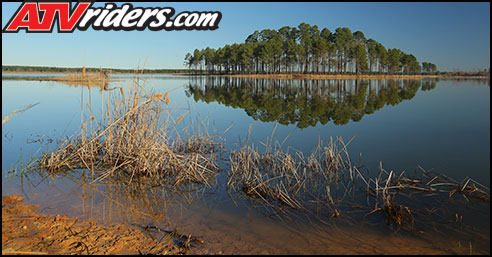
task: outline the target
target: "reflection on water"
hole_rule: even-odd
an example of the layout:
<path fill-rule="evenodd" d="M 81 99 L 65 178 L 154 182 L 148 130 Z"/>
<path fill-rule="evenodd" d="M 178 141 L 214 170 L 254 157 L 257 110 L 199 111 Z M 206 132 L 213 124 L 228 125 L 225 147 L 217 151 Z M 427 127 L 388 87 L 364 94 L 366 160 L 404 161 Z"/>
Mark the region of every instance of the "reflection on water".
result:
<path fill-rule="evenodd" d="M 72 199 L 70 205 L 62 211 L 53 209 L 53 214 L 67 214 L 78 217 L 94 219 L 106 223 L 122 222 L 140 227 L 155 227 L 167 232 L 176 229 L 181 233 L 205 239 L 205 246 L 195 245 L 195 253 L 213 253 L 219 251 L 238 254 L 253 253 L 303 254 L 308 253 L 320 254 L 327 253 L 384 254 L 406 253 L 433 254 L 453 253 L 457 254 L 469 253 L 469 245 L 473 245 L 473 253 L 485 254 L 490 251 L 488 227 L 480 227 L 468 220 L 463 223 L 463 217 L 477 217 L 475 208 L 484 209 L 473 201 L 468 203 L 471 209 L 462 209 L 465 199 L 457 196 L 454 203 L 449 203 L 446 198 L 438 197 L 419 203 L 423 198 L 413 197 L 414 204 L 422 206 L 418 209 L 413 209 L 413 215 L 423 218 L 408 228 L 394 230 L 383 222 L 380 215 L 370 214 L 366 208 L 354 206 L 344 208 L 343 214 L 335 219 L 320 221 L 305 213 L 302 219 L 292 219 L 288 216 L 277 216 L 273 219 L 267 218 L 247 201 L 225 194 L 222 181 L 211 188 L 193 184 L 179 188 L 170 187 L 156 179 L 134 178 L 131 184 L 127 177 L 112 176 L 95 184 L 91 172 L 82 170 L 48 175 L 44 172 L 29 173 L 24 175 L 26 190 L 42 183 L 48 184 L 52 192 L 60 192 L 59 197 Z M 44 200 L 35 203 L 46 206 L 59 199 L 43 195 Z M 157 239 L 166 235 L 153 230 L 151 235 Z M 482 224 L 489 214 L 484 212 L 480 218 Z M 454 212 L 458 215 L 454 221 Z M 350 193 L 345 197 L 352 198 Z"/>
<path fill-rule="evenodd" d="M 109 83 L 106 81 L 95 81 L 90 83 L 82 81 L 74 81 L 62 80 L 58 82 L 71 87 L 76 87 L 83 86 L 88 87 L 88 86 L 100 88 L 98 89 L 102 90 L 111 90 L 111 88 L 109 88 Z"/>
<path fill-rule="evenodd" d="M 265 122 L 277 121 L 283 125 L 295 124 L 298 128 L 305 128 L 311 126 L 316 126 L 319 122 L 324 125 L 331 121 L 337 125 L 345 125 L 351 120 L 358 123 L 366 114 L 371 114 L 387 105 L 396 105 L 402 102 L 413 98 L 422 84 L 422 90 L 430 90 L 436 87 L 437 80 L 376 80 L 279 80 L 208 77 L 207 78 L 191 79 L 186 93 L 196 101 L 203 101 L 207 103 L 215 102 L 236 108 L 243 108 L 247 114 L 255 119 Z"/>
<path fill-rule="evenodd" d="M 73 197 L 78 199 L 79 208 L 75 208 L 76 215 L 98 220 L 108 223 L 119 222 L 126 222 L 131 224 L 144 225 L 148 223 L 160 224 L 173 229 L 177 226 L 175 218 L 183 209 L 189 208 L 190 204 L 197 198 L 213 192 L 212 188 L 207 188 L 201 185 L 191 183 L 177 187 L 171 185 L 163 178 L 135 177 L 130 181 L 128 176 L 117 173 L 102 180 L 98 180 L 96 176 L 91 171 L 85 170 L 62 171 L 53 173 L 42 170 L 32 170 L 18 179 L 24 180 L 25 188 L 30 189 L 40 184 L 46 184 L 67 196 Z M 68 189 L 63 186 L 67 184 L 71 185 Z"/>
<path fill-rule="evenodd" d="M 28 175 L 21 184 L 16 179 L 2 180 L 2 193 L 7 194 L 22 187 L 32 203 L 40 205 L 43 211 L 52 214 L 64 214 L 107 222 L 125 222 L 142 226 L 152 225 L 169 230 L 176 228 L 182 233 L 189 234 L 205 239 L 203 253 L 210 248 L 212 254 L 220 250 L 226 253 L 294 253 L 337 254 L 412 253 L 416 254 L 469 253 L 471 245 L 474 253 L 490 253 L 489 205 L 477 212 L 475 202 L 462 209 L 467 200 L 457 193 L 451 202 L 447 196 L 423 204 L 418 196 L 410 199 L 420 213 L 430 213 L 419 221 L 412 230 L 400 230 L 387 226 L 380 212 L 367 215 L 372 209 L 344 205 L 341 209 L 344 213 L 337 218 L 320 221 L 315 219 L 282 217 L 265 218 L 261 210 L 254 208 L 255 203 L 236 195 L 229 195 L 224 186 L 227 180 L 223 172 L 211 188 L 191 186 L 178 193 L 154 180 L 141 179 L 128 184 L 128 178 L 110 177 L 101 182 L 91 184 L 94 178 L 88 170 L 50 176 L 42 173 Z M 321 129 L 322 137 L 340 135 L 356 124 L 362 132 L 349 148 L 367 145 L 368 150 L 360 151 L 368 157 L 369 150 L 375 152 L 370 161 L 377 161 L 400 149 L 408 150 L 409 154 L 392 159 L 397 163 L 408 161 L 413 168 L 427 160 L 442 160 L 444 168 L 438 169 L 459 181 L 466 176 L 476 178 L 475 174 L 488 173 L 488 142 L 476 143 L 475 137 L 490 139 L 481 131 L 488 126 L 488 109 L 482 100 L 487 90 L 465 83 L 451 84 L 433 80 L 411 81 L 290 81 L 205 78 L 192 78 L 184 90 L 177 90 L 172 97 L 178 106 L 186 101 L 186 95 L 194 98 L 201 111 L 213 110 L 211 120 L 220 119 L 217 115 L 233 113 L 226 117 L 249 122 L 248 116 L 261 121 L 275 121 L 306 129 L 296 133 L 301 142 L 285 141 L 294 147 L 313 148 L 318 136 L 311 128 Z M 50 129 L 58 129 L 51 137 L 56 140 L 61 132 L 71 136 L 75 126 L 66 129 L 68 121 L 80 118 L 81 94 L 87 102 L 87 87 L 71 87 L 55 82 L 47 83 L 15 81 L 2 87 L 4 108 L 6 113 L 20 105 L 38 101 L 37 97 L 44 97 L 39 105 L 6 123 L 2 130 L 2 136 L 10 140 L 2 140 L 3 170 L 19 162 L 19 146 L 23 149 L 24 162 L 39 144 L 26 144 L 26 139 L 50 133 Z M 150 79 L 156 88 L 166 91 L 184 83 L 182 79 Z M 246 135 L 249 126 L 237 123 L 228 139 Z M 455 152 L 461 158 L 438 157 L 446 149 Z M 449 171 L 455 166 L 466 166 L 466 174 Z M 93 90 L 92 101 L 95 108 L 101 92 Z M 239 115 L 231 107 L 245 109 L 247 114 Z M 434 206 L 446 206 L 446 212 L 435 212 Z M 402 171 L 401 167 L 393 164 L 386 166 L 398 172 Z M 394 122 L 399 114 L 407 122 Z M 458 99 L 464 108 L 448 108 L 456 106 Z M 215 109 L 206 109 L 217 101 Z M 272 129 L 266 126 L 266 134 L 270 134 Z M 430 114 L 440 114 L 434 120 Z M 487 179 L 480 179 L 480 183 L 488 183 Z M 391 106 L 405 107 L 392 110 Z M 428 140 L 441 136 L 438 141 Z M 419 140 L 432 143 L 423 145 Z M 477 167 L 468 166 L 472 161 Z M 411 147 L 416 142 L 417 147 Z"/>

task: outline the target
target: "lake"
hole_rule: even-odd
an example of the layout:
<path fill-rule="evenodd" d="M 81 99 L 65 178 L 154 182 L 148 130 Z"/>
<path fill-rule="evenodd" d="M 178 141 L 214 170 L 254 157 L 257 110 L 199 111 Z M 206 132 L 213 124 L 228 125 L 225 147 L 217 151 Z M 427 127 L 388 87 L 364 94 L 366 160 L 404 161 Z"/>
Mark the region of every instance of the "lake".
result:
<path fill-rule="evenodd" d="M 453 80 L 449 79 L 395 80 L 277 80 L 192 76 L 154 75 L 142 77 L 146 91 L 169 92 L 170 105 L 176 116 L 184 115 L 183 121 L 176 126 L 176 130 L 198 127 L 218 137 L 225 147 L 220 166 L 226 171 L 217 176 L 217 184 L 211 188 L 201 188 L 186 195 L 175 195 L 155 186 L 140 187 L 112 181 L 89 184 L 94 177 L 89 171 L 51 178 L 38 173 L 19 178 L 8 173 L 15 167 L 44 152 L 55 149 L 59 141 L 74 134 L 80 126 L 88 100 L 95 118 L 99 119 L 104 111 L 102 103 L 109 93 L 120 90 L 103 91 L 94 87 L 68 85 L 51 81 L 2 80 L 2 117 L 21 107 L 39 102 L 36 106 L 13 117 L 2 125 L 2 194 L 24 194 L 28 203 L 39 205 L 43 213 L 67 215 L 84 219 L 92 218 L 104 223 L 123 222 L 142 226 L 153 225 L 171 230 L 175 228 L 202 238 L 207 242 L 196 253 L 275 254 L 352 254 L 397 253 L 410 254 L 469 253 L 473 244 L 473 253 L 490 254 L 490 205 L 468 202 L 456 195 L 449 204 L 447 198 L 438 199 L 447 209 L 438 215 L 420 216 L 414 212 L 415 226 L 402 229 L 385 223 L 381 213 L 368 214 L 372 209 L 343 206 L 340 217 L 321 220 L 310 214 L 274 215 L 258 202 L 226 189 L 229 153 L 246 144 L 253 144 L 261 152 L 266 141 L 278 141 L 284 149 L 294 149 L 308 155 L 321 142 L 329 142 L 330 138 L 341 137 L 346 144 L 351 160 L 364 169 L 368 176 L 376 176 L 380 165 L 387 171 L 410 173 L 421 168 L 443 174 L 459 182 L 472 179 L 490 188 L 490 85 L 488 80 Z M 438 202 L 426 202 L 416 196 L 413 203 L 418 210 L 432 209 Z M 115 76 L 117 80 L 109 84 L 108 88 L 126 87 L 131 76 Z M 449 221 L 463 215 L 463 224 Z M 362 203 L 365 197 L 353 196 Z"/>

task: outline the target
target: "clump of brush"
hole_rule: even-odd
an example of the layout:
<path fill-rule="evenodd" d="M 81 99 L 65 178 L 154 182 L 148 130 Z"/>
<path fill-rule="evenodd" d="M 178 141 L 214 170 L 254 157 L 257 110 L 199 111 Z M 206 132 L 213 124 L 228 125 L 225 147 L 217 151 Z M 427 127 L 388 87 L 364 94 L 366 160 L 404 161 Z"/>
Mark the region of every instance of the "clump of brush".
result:
<path fill-rule="evenodd" d="M 227 188 L 243 195 L 248 199 L 258 203 L 277 214 L 282 213 L 300 213 L 315 214 L 321 220 L 327 216 L 331 218 L 338 217 L 344 212 L 354 212 L 354 206 L 366 214 L 381 213 L 388 224 L 395 223 L 397 227 L 414 224 L 417 211 L 412 209 L 418 206 L 423 197 L 451 197 L 460 194 L 467 203 L 473 198 L 486 203 L 490 202 L 490 189 L 472 179 L 468 178 L 460 182 L 454 180 L 442 174 L 435 174 L 420 167 L 413 174 L 388 172 L 380 164 L 378 176 L 370 176 L 361 172 L 361 166 L 353 165 L 345 143 L 341 138 L 331 139 L 326 144 L 321 141 L 309 156 L 305 157 L 301 152 L 295 151 L 291 153 L 282 149 L 278 143 L 272 148 L 267 142 L 265 151 L 261 152 L 252 145 L 244 145 L 237 151 L 231 152 Z M 447 208 L 445 204 L 434 208 Z"/>
<path fill-rule="evenodd" d="M 486 203 L 490 203 L 490 189 L 474 180 L 468 177 L 459 182 L 443 174 L 436 174 L 431 170 L 426 170 L 419 166 L 412 174 L 406 174 L 404 170 L 401 174 L 396 174 L 392 171 L 389 172 L 382 168 L 382 164 L 380 164 L 378 176 L 376 177 L 365 179 L 367 195 L 373 200 L 374 207 L 370 214 L 377 212 L 383 212 L 386 220 L 388 224 L 392 221 L 399 226 L 414 223 L 414 217 L 413 213 L 417 213 L 408 206 L 413 201 L 420 201 L 424 197 L 443 197 L 453 200 L 458 193 L 467 204 L 473 199 Z M 394 203 L 396 198 L 400 198 L 402 202 L 408 202 L 408 205 L 398 204 Z M 445 208 L 444 204 L 441 208 Z"/>
<path fill-rule="evenodd" d="M 227 188 L 241 192 L 249 198 L 263 203 L 277 212 L 279 211 L 298 210 L 302 212 L 310 212 L 313 203 L 318 208 L 322 207 L 330 209 L 334 216 L 338 217 L 339 213 L 328 184 L 340 182 L 346 174 L 351 174 L 351 165 L 345 145 L 340 137 L 336 139 L 331 138 L 328 144 L 319 143 L 316 149 L 307 158 L 299 151 L 290 152 L 282 150 L 279 144 L 261 153 L 253 146 L 244 146 L 238 151 L 232 151 L 230 158 L 230 170 Z"/>
<path fill-rule="evenodd" d="M 54 151 L 43 154 L 38 163 L 39 168 L 52 172 L 61 172 L 78 169 L 87 169 L 98 174 L 100 180 L 117 172 L 128 176 L 130 182 L 134 176 L 144 176 L 158 178 L 162 181 L 177 186 L 189 183 L 208 184 L 211 178 L 215 176 L 219 169 L 215 162 L 215 154 L 220 148 L 212 136 L 201 134 L 197 136 L 183 137 L 175 127 L 184 119 L 184 115 L 176 116 L 177 107 L 170 107 L 169 93 L 146 92 L 141 79 L 136 75 L 128 84 L 126 88 L 121 87 L 117 90 L 113 90 L 107 93 L 106 105 L 104 105 L 105 97 L 105 92 L 101 90 L 101 117 L 97 120 L 91 105 L 91 97 L 89 85 L 89 103 L 79 132 L 64 142 Z"/>

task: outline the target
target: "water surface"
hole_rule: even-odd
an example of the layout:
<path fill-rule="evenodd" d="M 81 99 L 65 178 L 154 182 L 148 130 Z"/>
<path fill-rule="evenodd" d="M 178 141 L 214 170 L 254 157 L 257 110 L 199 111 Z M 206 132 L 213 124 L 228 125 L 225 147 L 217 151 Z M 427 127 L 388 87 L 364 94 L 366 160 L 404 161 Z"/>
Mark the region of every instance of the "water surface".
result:
<path fill-rule="evenodd" d="M 360 162 L 370 171 L 377 171 L 380 161 L 385 169 L 399 172 L 415 170 L 418 165 L 447 175 L 459 181 L 470 177 L 485 185 L 490 186 L 490 87 L 487 81 L 421 80 L 374 80 L 370 81 L 336 80 L 268 80 L 160 75 L 144 77 L 147 90 L 170 92 L 171 106 L 180 107 L 176 115 L 185 114 L 182 126 L 192 123 L 201 123 L 224 138 L 227 151 L 235 149 L 247 139 L 258 146 L 274 133 L 274 137 L 286 146 L 308 153 L 319 143 L 339 136 L 351 142 L 348 148 L 354 162 Z M 156 224 L 165 228 L 176 226 L 185 232 L 204 237 L 208 244 L 202 251 L 222 251 L 230 253 L 398 253 L 405 244 L 415 245 L 414 250 L 402 253 L 441 253 L 442 249 L 458 252 L 458 245 L 473 243 L 476 252 L 490 253 L 489 207 L 485 215 L 457 208 L 468 224 L 481 228 L 480 234 L 475 236 L 446 233 L 437 228 L 422 233 L 404 232 L 397 233 L 375 217 L 356 214 L 351 218 L 342 218 L 329 226 L 312 220 L 268 218 L 250 202 L 239 197 L 233 201 L 223 186 L 226 175 L 218 176 L 218 188 L 194 195 L 191 199 L 179 198 L 175 201 L 163 200 L 164 192 L 149 189 L 133 198 L 124 186 L 118 184 L 86 186 L 91 179 L 90 173 L 46 180 L 33 174 L 28 180 L 10 179 L 8 172 L 11 168 L 44 151 L 53 150 L 59 140 L 72 135 L 80 125 L 82 112 L 90 99 L 94 115 L 99 117 L 103 111 L 101 101 L 109 92 L 83 86 L 71 86 L 48 81 L 2 80 L 2 118 L 25 105 L 40 102 L 37 106 L 13 117 L 2 126 L 2 195 L 16 193 L 26 194 L 28 202 L 40 205 L 43 212 L 50 214 L 65 214 L 82 218 L 93 218 L 102 222 L 125 222 L 143 225 Z M 125 87 L 131 77 L 125 75 L 110 84 L 108 88 Z M 353 217 L 364 217 L 362 224 L 354 225 Z"/>

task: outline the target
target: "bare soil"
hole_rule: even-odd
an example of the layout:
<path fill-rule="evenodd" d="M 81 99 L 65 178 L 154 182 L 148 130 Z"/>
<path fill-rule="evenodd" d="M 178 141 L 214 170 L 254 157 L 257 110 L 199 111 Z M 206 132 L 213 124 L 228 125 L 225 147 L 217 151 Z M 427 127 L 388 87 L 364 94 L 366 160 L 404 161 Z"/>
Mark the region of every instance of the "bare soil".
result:
<path fill-rule="evenodd" d="M 75 218 L 69 218 L 64 215 L 50 216 L 43 215 L 37 211 L 38 206 L 23 204 L 23 198 L 16 195 L 2 196 L 2 255 L 7 254 L 183 254 L 188 252 L 186 245 L 181 243 L 170 236 L 160 242 L 146 236 L 143 230 L 120 224 L 108 226 L 97 225 L 95 221 L 81 221 Z"/>

